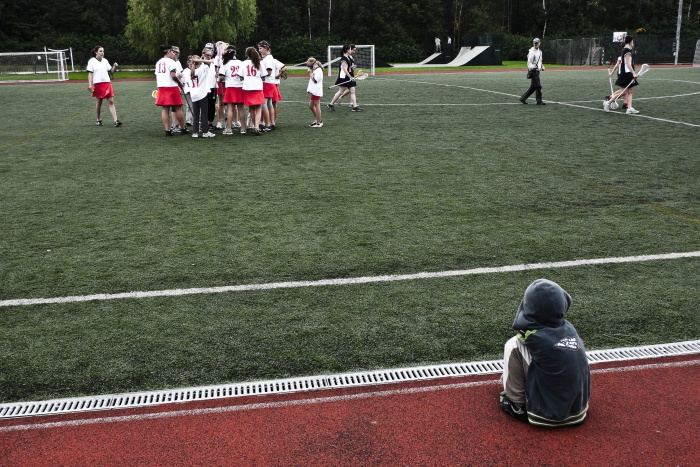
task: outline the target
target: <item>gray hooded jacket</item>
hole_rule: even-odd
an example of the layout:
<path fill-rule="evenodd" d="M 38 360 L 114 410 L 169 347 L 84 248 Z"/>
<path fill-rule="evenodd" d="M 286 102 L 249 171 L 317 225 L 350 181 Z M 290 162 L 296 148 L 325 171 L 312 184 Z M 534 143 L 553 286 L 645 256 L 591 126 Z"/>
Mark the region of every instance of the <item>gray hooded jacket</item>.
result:
<path fill-rule="evenodd" d="M 527 374 L 525 387 L 529 423 L 548 426 L 571 425 L 581 423 L 586 415 L 590 393 L 590 371 L 584 345 L 576 330 L 564 317 L 572 302 L 570 295 L 554 282 L 544 279 L 538 279 L 529 286 L 517 311 L 513 326 L 531 354 L 532 361 Z"/>

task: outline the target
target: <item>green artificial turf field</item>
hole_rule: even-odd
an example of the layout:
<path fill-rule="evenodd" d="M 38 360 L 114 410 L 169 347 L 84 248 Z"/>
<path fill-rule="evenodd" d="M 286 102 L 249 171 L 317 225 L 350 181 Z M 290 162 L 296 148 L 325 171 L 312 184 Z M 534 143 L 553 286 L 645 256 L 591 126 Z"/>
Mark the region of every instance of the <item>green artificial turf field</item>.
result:
<path fill-rule="evenodd" d="M 529 282 L 542 276 L 560 283 L 575 299 L 569 317 L 590 349 L 700 339 L 700 261 L 693 258 L 578 266 L 367 283 L 188 294 L 20 305 L 12 300 L 160 291 L 365 277 L 693 251 L 700 250 L 700 69 L 651 69 L 634 93 L 638 116 L 602 112 L 602 100 L 610 90 L 605 69 L 548 70 L 541 74 L 547 106 L 521 105 L 516 98 L 529 86 L 524 71 L 377 75 L 358 84 L 361 113 L 350 112 L 347 100 L 333 113 L 326 109 L 334 79 L 326 77 L 322 129 L 311 129 L 305 78 L 291 77 L 283 82 L 278 129 L 263 136 L 165 137 L 151 93 L 155 81 L 115 81 L 115 99 L 122 127 L 114 128 L 105 103 L 102 128 L 95 125 L 94 101 L 80 83 L 0 85 L 0 181 L 0 360 L 0 402 L 143 390 L 436 363 L 499 358 L 521 296 Z"/>

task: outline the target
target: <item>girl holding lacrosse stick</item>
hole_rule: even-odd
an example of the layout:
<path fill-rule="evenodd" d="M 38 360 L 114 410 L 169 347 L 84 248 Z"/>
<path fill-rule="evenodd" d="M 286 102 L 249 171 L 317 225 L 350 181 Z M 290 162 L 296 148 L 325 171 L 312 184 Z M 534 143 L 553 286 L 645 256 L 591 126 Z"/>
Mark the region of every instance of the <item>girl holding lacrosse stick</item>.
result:
<path fill-rule="evenodd" d="M 243 91 L 244 105 L 248 107 L 251 120 L 251 126 L 250 131 L 253 135 L 258 136 L 263 135 L 259 128 L 261 116 L 261 107 L 265 102 L 262 77 L 265 76 L 265 72 L 262 68 L 260 55 L 254 47 L 248 47 L 245 52 L 246 59 L 241 65 L 237 73 L 239 77 L 243 80 Z"/>
<path fill-rule="evenodd" d="M 614 93 L 611 77 L 618 70 L 622 62 L 622 57 L 618 55 L 617 61 L 615 65 L 612 70 L 608 69 L 609 79 L 611 91 L 610 95 L 606 96 L 606 100 L 610 100 L 611 97 Z M 619 106 L 616 102 L 611 102 L 610 107 L 612 110 L 616 110 Z M 623 109 L 627 109 L 628 105 L 627 102 L 627 95 L 625 95 L 623 102 Z"/>
<path fill-rule="evenodd" d="M 634 46 L 634 41 L 631 35 L 625 36 L 624 47 L 621 54 L 622 60 L 619 67 L 618 77 L 615 84 L 622 88 L 609 97 L 611 98 L 604 102 L 604 110 L 609 112 L 610 103 L 615 101 L 621 95 L 625 94 L 628 106 L 626 114 L 635 114 L 639 113 L 632 105 L 634 87 L 638 85 L 637 77 L 639 76 L 634 67 L 634 58 L 632 54 L 632 50 Z"/>
<path fill-rule="evenodd" d="M 322 64 L 313 57 L 311 57 L 307 60 L 306 65 L 308 68 L 309 82 L 307 87 L 307 91 L 310 95 L 309 107 L 314 115 L 315 119 L 310 126 L 312 128 L 321 128 L 323 124 L 321 117 L 321 113 L 320 100 L 323 95 L 323 73 Z"/>
<path fill-rule="evenodd" d="M 118 120 L 116 110 L 114 103 L 114 94 L 111 82 L 111 77 L 114 71 L 119 65 L 115 62 L 112 67 L 104 57 L 104 48 L 98 45 L 91 50 L 92 57 L 89 61 L 87 66 L 88 76 L 88 90 L 92 92 L 92 96 L 96 98 L 96 126 L 102 126 L 101 113 L 103 99 L 107 99 L 109 110 L 113 118 L 115 127 L 119 127 L 122 123 Z"/>
<path fill-rule="evenodd" d="M 190 65 L 191 80 L 190 91 L 190 96 L 192 100 L 193 128 L 193 132 L 192 137 L 210 138 L 216 136 L 209 130 L 208 119 L 208 112 L 210 88 L 208 76 L 210 69 L 197 55 L 191 56 Z"/>
<path fill-rule="evenodd" d="M 356 51 L 356 46 L 353 44 L 349 45 L 344 45 L 342 49 L 343 56 L 341 58 L 341 64 L 339 74 L 335 84 L 339 89 L 332 99 L 327 105 L 330 111 L 335 111 L 334 104 L 345 95 L 350 94 L 351 110 L 356 112 L 363 111 L 357 104 L 356 99 L 355 88 L 357 84 L 354 76 L 355 64 L 353 56 Z"/>

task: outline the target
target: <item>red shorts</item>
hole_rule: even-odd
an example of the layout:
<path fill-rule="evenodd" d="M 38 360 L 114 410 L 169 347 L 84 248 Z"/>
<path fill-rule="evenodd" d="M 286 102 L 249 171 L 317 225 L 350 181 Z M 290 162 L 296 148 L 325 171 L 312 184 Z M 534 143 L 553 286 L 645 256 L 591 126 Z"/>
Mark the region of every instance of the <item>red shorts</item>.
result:
<path fill-rule="evenodd" d="M 315 96 L 317 95 L 310 94 L 310 101 L 319 101 L 321 100 L 321 96 Z"/>
<path fill-rule="evenodd" d="M 93 84 L 93 90 L 92 97 L 100 99 L 108 98 L 114 96 L 114 94 L 111 82 L 104 82 L 98 83 Z"/>
<path fill-rule="evenodd" d="M 225 93 L 223 98 L 223 102 L 227 104 L 244 104 L 244 98 L 243 89 L 240 87 L 225 87 Z"/>
<path fill-rule="evenodd" d="M 263 90 L 256 90 L 248 91 L 244 90 L 243 92 L 244 102 L 245 106 L 251 106 L 262 105 L 265 101 Z"/>
<path fill-rule="evenodd" d="M 274 83 L 263 82 L 263 91 L 265 99 L 269 98 L 273 98 L 275 94 L 275 90 L 276 86 Z"/>
<path fill-rule="evenodd" d="M 217 80 L 217 95 L 222 95 L 222 97 L 225 93 L 225 83 L 223 82 L 218 82 Z"/>
<path fill-rule="evenodd" d="M 156 106 L 182 106 L 183 104 L 182 98 L 180 92 L 180 88 L 176 86 L 172 87 L 158 87 L 158 95 L 156 99 Z"/>
<path fill-rule="evenodd" d="M 282 97 L 280 92 L 279 89 L 279 85 L 275 84 L 275 93 L 272 99 L 274 101 L 272 102 L 277 102 L 282 101 Z"/>

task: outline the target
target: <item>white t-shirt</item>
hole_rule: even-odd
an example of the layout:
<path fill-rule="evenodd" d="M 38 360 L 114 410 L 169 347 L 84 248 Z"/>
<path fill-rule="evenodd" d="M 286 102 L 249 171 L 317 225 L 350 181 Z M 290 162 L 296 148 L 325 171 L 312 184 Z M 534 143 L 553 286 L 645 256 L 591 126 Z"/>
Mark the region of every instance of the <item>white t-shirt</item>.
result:
<path fill-rule="evenodd" d="M 273 74 L 275 78 L 274 83 L 279 84 L 281 80 L 279 79 L 281 78 L 276 78 L 277 76 L 285 65 L 285 64 L 275 59 L 274 61 L 274 65 L 275 67 L 273 71 Z"/>
<path fill-rule="evenodd" d="M 207 75 L 208 84 L 211 90 L 212 89 L 217 87 L 217 66 L 215 62 L 216 62 L 217 58 L 215 58 L 213 62 L 208 65 L 209 69 L 209 73 Z"/>
<path fill-rule="evenodd" d="M 106 59 L 99 60 L 93 56 L 89 61 L 87 65 L 87 71 L 93 73 L 93 84 L 111 81 L 108 74 L 112 67 Z"/>
<path fill-rule="evenodd" d="M 273 54 L 268 54 L 262 59 L 261 64 L 261 69 L 267 74 L 263 80 L 264 82 L 273 83 L 275 82 L 274 73 L 275 75 L 275 66 L 274 62 L 275 60 L 272 55 Z"/>
<path fill-rule="evenodd" d="M 239 59 L 234 59 L 227 62 L 219 69 L 219 75 L 225 77 L 225 88 L 234 87 L 240 88 L 244 85 L 241 79 L 238 74 L 238 71 L 243 63 Z"/>
<path fill-rule="evenodd" d="M 183 92 L 185 93 L 189 93 L 191 88 L 191 70 L 188 68 L 184 68 L 182 72 Z"/>
<path fill-rule="evenodd" d="M 190 96 L 193 102 L 195 102 L 206 98 L 211 89 L 209 85 L 208 75 L 210 74 L 210 67 L 206 64 L 202 63 L 194 70 L 194 74 L 191 79 Z"/>
<path fill-rule="evenodd" d="M 307 88 L 307 92 L 315 96 L 323 97 L 323 70 L 320 68 L 315 68 L 313 72 L 313 78 L 309 77 L 309 82 Z"/>
<path fill-rule="evenodd" d="M 171 71 L 177 71 L 177 66 L 175 61 L 167 57 L 163 57 L 156 63 L 156 67 L 155 72 L 157 83 L 157 87 L 177 87 L 178 85 L 171 75 Z"/>
<path fill-rule="evenodd" d="M 252 61 L 250 60 L 245 60 L 241 65 L 238 71 L 238 75 L 243 79 L 242 89 L 248 91 L 259 90 L 263 90 L 263 83 L 262 79 L 266 74 L 261 63 L 261 69 L 256 69 Z"/>

